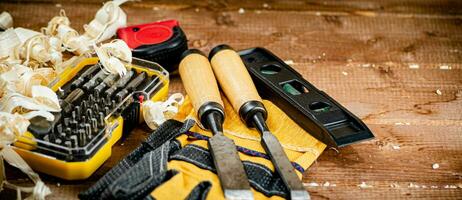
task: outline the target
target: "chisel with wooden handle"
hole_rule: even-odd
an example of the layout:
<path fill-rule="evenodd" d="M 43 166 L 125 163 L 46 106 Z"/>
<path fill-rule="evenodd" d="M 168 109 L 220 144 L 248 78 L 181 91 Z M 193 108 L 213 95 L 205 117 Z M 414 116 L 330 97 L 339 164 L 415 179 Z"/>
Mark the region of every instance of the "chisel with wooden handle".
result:
<path fill-rule="evenodd" d="M 291 199 L 310 199 L 309 195 L 295 171 L 277 138 L 269 131 L 265 121 L 267 116 L 267 112 L 252 80 L 248 72 L 239 55 L 232 48 L 227 45 L 219 45 L 211 50 L 209 57 L 213 71 L 222 89 L 235 110 L 246 124 L 250 127 L 255 127 L 261 134 L 261 140 L 262 144 L 269 156 L 276 170 L 281 177 L 284 183 L 289 190 Z"/>
<path fill-rule="evenodd" d="M 182 59 L 179 65 L 179 72 L 186 91 L 190 98 L 194 108 L 202 125 L 207 129 L 211 131 L 213 135 L 209 140 L 209 146 L 220 182 L 226 199 L 253 199 L 253 195 L 242 163 L 240 159 L 234 142 L 223 134 L 224 108 L 216 80 L 209 62 L 206 56 L 200 51 L 196 49 L 192 49 L 185 51 L 182 55 Z"/>

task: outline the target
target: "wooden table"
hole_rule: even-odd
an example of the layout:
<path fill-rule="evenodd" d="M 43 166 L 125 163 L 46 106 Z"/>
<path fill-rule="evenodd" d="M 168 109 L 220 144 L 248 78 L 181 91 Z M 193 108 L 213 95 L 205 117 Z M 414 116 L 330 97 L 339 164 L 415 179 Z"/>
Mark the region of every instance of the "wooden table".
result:
<path fill-rule="evenodd" d="M 375 134 L 376 139 L 336 150 L 327 149 L 307 171 L 303 179 L 313 199 L 366 199 L 427 198 L 431 199 L 462 198 L 462 1 L 427 0 L 412 0 L 373 1 L 363 0 L 341 1 L 330 0 L 320 1 L 236 1 L 185 1 L 160 0 L 151 2 L 129 2 L 122 6 L 128 17 L 128 24 L 136 24 L 171 18 L 179 20 L 189 39 L 190 47 L 198 48 L 208 52 L 212 46 L 222 43 L 227 43 L 238 49 L 261 46 L 269 49 L 288 62 L 309 81 L 326 92 L 362 119 Z M 82 31 L 82 25 L 89 22 L 103 3 L 91 0 L 60 2 L 31 0 L 26 3 L 2 1 L 0 9 L 9 11 L 14 17 L 15 25 L 38 30 L 63 8 L 70 19 L 73 27 Z M 144 127 L 136 129 L 128 139 L 114 147 L 113 155 L 88 181 L 68 182 L 40 174 L 53 191 L 50 199 L 75 198 L 78 192 L 86 189 L 142 141 L 148 133 Z M 184 92 L 179 77 L 173 75 L 170 92 Z M 13 191 L 0 192 L 0 199 L 15 196 Z"/>

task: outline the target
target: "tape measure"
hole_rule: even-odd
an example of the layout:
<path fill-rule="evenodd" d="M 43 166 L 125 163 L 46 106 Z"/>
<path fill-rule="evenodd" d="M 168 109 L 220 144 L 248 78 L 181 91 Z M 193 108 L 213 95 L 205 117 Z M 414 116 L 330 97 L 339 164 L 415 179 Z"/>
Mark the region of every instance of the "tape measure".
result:
<path fill-rule="evenodd" d="M 123 39 L 132 50 L 133 56 L 139 58 L 155 62 L 159 64 L 170 72 L 178 70 L 178 64 L 180 61 L 180 57 L 183 52 L 188 49 L 186 36 L 176 20 L 166 20 L 151 23 L 136 25 L 118 29 L 117 34 L 118 38 Z"/>

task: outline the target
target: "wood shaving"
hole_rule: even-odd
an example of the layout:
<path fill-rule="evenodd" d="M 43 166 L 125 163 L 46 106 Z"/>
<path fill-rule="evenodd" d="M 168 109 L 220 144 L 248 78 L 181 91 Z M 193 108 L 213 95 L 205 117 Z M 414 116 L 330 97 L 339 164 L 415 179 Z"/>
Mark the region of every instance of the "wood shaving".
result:
<path fill-rule="evenodd" d="M 392 145 L 392 148 L 395 150 L 399 150 L 400 149 L 400 145 Z"/>
<path fill-rule="evenodd" d="M 0 149 L 1 149 L 15 141 L 16 137 L 20 136 L 27 131 L 27 127 L 28 127 L 30 123 L 29 122 L 26 118 L 19 114 L 15 113 L 16 114 L 12 114 L 5 112 L 0 112 Z"/>
<path fill-rule="evenodd" d="M 285 60 L 284 62 L 288 65 L 293 65 L 294 64 L 293 60 Z"/>
<path fill-rule="evenodd" d="M 344 71 L 342 71 L 342 74 L 346 76 L 348 75 L 348 73 Z"/>
<path fill-rule="evenodd" d="M 328 148 L 334 150 L 338 155 L 340 153 L 338 149 L 334 147 L 332 147 Z"/>
<path fill-rule="evenodd" d="M 244 14 L 245 12 L 244 8 L 240 8 L 238 11 L 239 14 Z"/>
<path fill-rule="evenodd" d="M 303 183 L 303 186 L 308 187 L 318 187 L 319 185 L 319 184 L 315 182 L 310 182 L 312 183 Z"/>
<path fill-rule="evenodd" d="M 410 64 L 409 67 L 411 69 L 418 69 L 421 67 L 417 64 Z"/>
<path fill-rule="evenodd" d="M 262 5 L 264 8 L 269 8 L 269 4 L 265 3 Z"/>
<path fill-rule="evenodd" d="M 157 101 L 159 102 L 147 101 L 142 104 L 142 114 L 148 127 L 153 130 L 157 129 L 158 126 L 163 123 L 167 120 L 173 118 L 177 114 L 179 110 L 179 106 L 183 105 L 184 99 L 182 93 L 175 93 L 170 96 L 165 102 Z"/>
<path fill-rule="evenodd" d="M 52 112 L 59 112 L 60 108 L 57 96 L 47 85 L 53 80 L 68 66 L 73 66 L 82 58 L 91 56 L 94 47 L 106 71 L 123 75 L 126 69 L 121 62 L 131 62 L 131 51 L 124 42 L 116 41 L 101 45 L 96 45 L 114 36 L 118 28 L 126 27 L 126 14 L 121 10 L 120 5 L 128 0 L 116 0 L 107 2 L 98 11 L 92 21 L 84 26 L 85 33 L 81 35 L 70 26 L 70 22 L 63 9 L 59 15 L 51 19 L 47 26 L 39 32 L 23 28 L 13 28 L 12 16 L 5 12 L 0 15 L 0 28 L 6 30 L 0 33 L 0 147 L 0 156 L 11 165 L 18 168 L 27 175 L 35 184 L 31 187 L 18 186 L 10 183 L 6 180 L 1 180 L 0 191 L 5 187 L 17 190 L 17 198 L 22 200 L 21 193 L 31 193 L 30 199 L 42 200 L 51 193 L 48 187 L 41 181 L 39 177 L 15 151 L 10 146 L 19 136 L 25 133 L 30 122 L 27 120 L 40 115 L 50 121 L 54 119 Z M 63 51 L 72 52 L 75 56 L 63 62 Z M 55 4 L 56 7 L 61 7 L 61 4 Z M 4 177 L 1 173 L 0 177 Z"/>
<path fill-rule="evenodd" d="M 0 14 L 0 29 L 6 30 L 7 29 L 12 27 L 13 25 L 13 19 L 12 17 L 8 12 L 4 11 Z"/>
<path fill-rule="evenodd" d="M 438 89 L 434 92 L 438 95 L 442 95 L 442 91 L 439 89 Z"/>
<path fill-rule="evenodd" d="M 323 185 L 323 187 L 329 187 L 330 185 L 330 183 L 329 182 L 325 182 Z"/>
<path fill-rule="evenodd" d="M 127 70 L 122 60 L 129 63 L 132 61 L 132 57 L 131 50 L 125 42 L 121 40 L 117 39 L 109 43 L 104 44 L 100 46 L 94 46 L 94 49 L 100 60 L 105 70 L 109 72 L 114 74 L 118 74 L 122 76 L 126 74 Z"/>
<path fill-rule="evenodd" d="M 439 68 L 442 70 L 449 70 L 452 68 L 450 66 L 446 65 L 441 65 Z"/>
<path fill-rule="evenodd" d="M 366 67 L 364 68 L 371 67 L 371 64 L 361 64 L 361 67 Z"/>
<path fill-rule="evenodd" d="M 434 163 L 432 166 L 433 169 L 438 169 L 440 167 L 438 163 Z"/>
<path fill-rule="evenodd" d="M 408 188 L 420 188 L 420 186 L 411 182 L 410 184 L 409 182 Z"/>
<path fill-rule="evenodd" d="M 356 186 L 360 187 L 362 189 L 372 188 L 374 186 L 366 184 L 365 182 L 360 182 L 362 183 Z"/>
<path fill-rule="evenodd" d="M 400 187 L 399 184 L 395 183 L 390 184 L 390 187 L 395 188 L 399 188 Z"/>

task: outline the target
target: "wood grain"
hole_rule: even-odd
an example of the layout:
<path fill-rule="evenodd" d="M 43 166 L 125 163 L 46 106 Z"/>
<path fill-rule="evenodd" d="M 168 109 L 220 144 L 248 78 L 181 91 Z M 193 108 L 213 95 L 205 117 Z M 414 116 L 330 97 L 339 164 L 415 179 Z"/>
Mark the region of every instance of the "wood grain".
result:
<path fill-rule="evenodd" d="M 220 95 L 217 82 L 213 73 L 211 65 L 208 59 L 203 55 L 195 53 L 187 55 L 180 63 L 179 66 L 179 72 L 184 86 L 187 93 L 190 97 L 193 104 L 194 109 L 198 114 L 201 106 L 209 102 L 214 102 L 219 104 L 224 108 L 223 102 Z"/>
<path fill-rule="evenodd" d="M 363 0 L 341 1 L 330 0 L 322 1 L 173 1 L 126 2 L 122 7 L 127 12 L 129 25 L 171 18 L 178 19 L 188 37 L 190 46 L 207 52 L 217 44 L 226 43 L 238 49 L 260 46 L 267 48 L 284 60 L 291 62 L 293 67 L 309 81 L 326 92 L 358 116 L 363 119 L 376 136 L 375 140 L 336 150 L 326 150 L 304 175 L 304 181 L 314 199 L 459 199 L 462 194 L 462 1 L 438 0 L 405 0 L 375 1 Z M 16 25 L 37 30 L 42 27 L 63 7 L 75 28 L 82 32 L 82 25 L 89 22 L 102 4 L 94 0 L 76 1 L 40 1 L 19 2 L 5 1 L 0 2 L 0 10 L 7 10 L 12 14 Z M 114 146 L 114 155 L 88 180 L 76 182 L 66 182 L 40 174 L 53 191 L 51 199 L 66 199 L 75 198 L 78 192 L 88 187 L 142 141 L 149 132 L 145 126 L 137 129 L 124 141 Z M 172 75 L 170 92 L 184 92 L 180 78 Z M 1 191 L 0 200 L 15 196 L 13 191 Z M 9 177 L 21 177 L 8 166 L 7 171 Z M 363 181 L 371 188 L 358 187 Z M 436 169 L 431 168 L 434 163 L 438 163 L 440 167 Z M 18 178 L 16 182 L 25 182 Z M 244 12 L 239 13 L 241 7 Z"/>
<path fill-rule="evenodd" d="M 223 49 L 218 52 L 212 57 L 210 61 L 215 75 L 225 95 L 231 103 L 236 113 L 239 113 L 241 106 L 247 102 L 252 101 L 257 101 L 261 102 L 261 98 L 258 93 L 249 73 L 246 68 L 243 62 L 237 53 L 233 50 L 227 49 Z"/>

